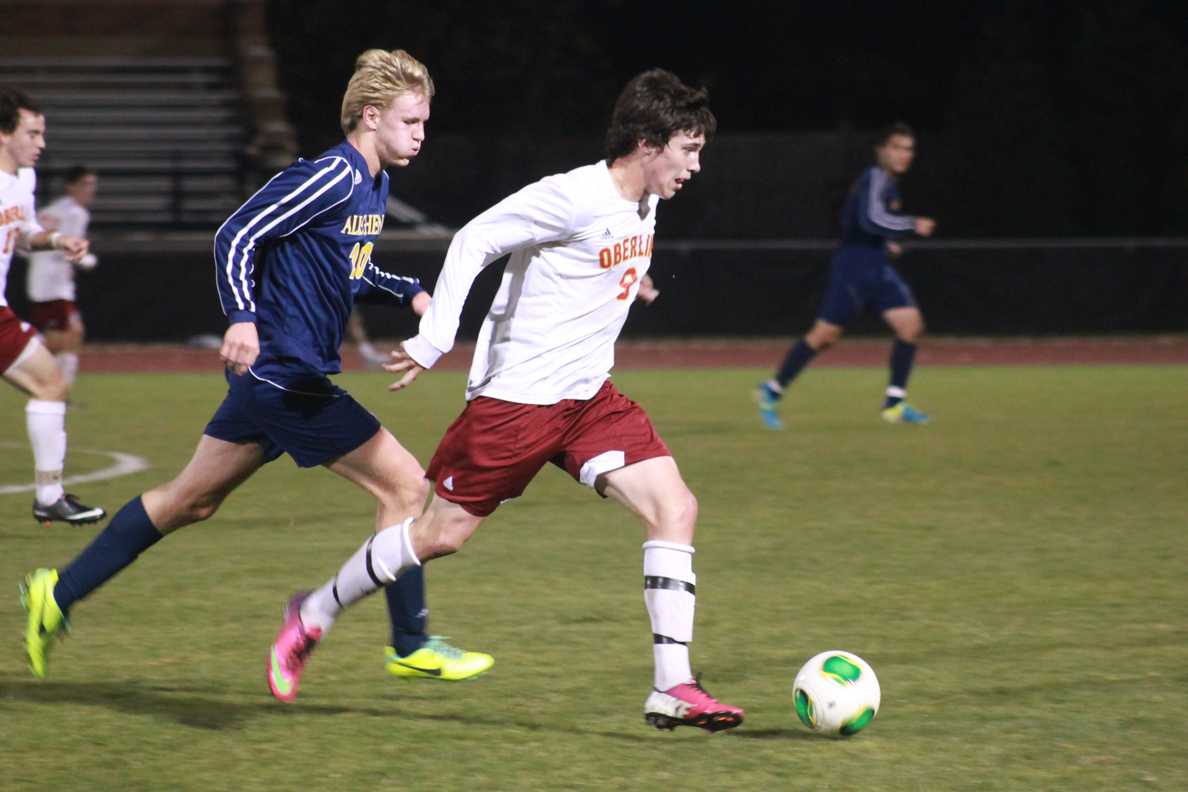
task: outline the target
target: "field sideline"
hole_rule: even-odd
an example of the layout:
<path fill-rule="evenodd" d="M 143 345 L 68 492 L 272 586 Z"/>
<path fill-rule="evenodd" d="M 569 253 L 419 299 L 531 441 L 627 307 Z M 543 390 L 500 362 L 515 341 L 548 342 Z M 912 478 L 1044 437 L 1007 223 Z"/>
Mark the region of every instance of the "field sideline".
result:
<path fill-rule="evenodd" d="M 918 357 L 919 366 L 947 366 L 1091 364 L 1188 364 L 1188 335 L 1165 335 L 1161 336 L 1041 338 L 972 338 L 968 337 L 930 338 L 921 345 Z M 616 347 L 617 370 L 669 368 L 776 367 L 794 339 L 753 338 L 622 340 Z M 176 345 L 90 344 L 82 360 L 83 372 L 101 373 L 180 371 L 194 372 L 218 370 L 218 355 L 210 350 Z M 856 337 L 847 339 L 815 361 L 813 367 L 883 366 L 887 360 L 889 338 Z M 439 370 L 467 370 L 474 344 L 462 342 L 438 363 Z M 344 367 L 348 370 L 366 369 L 352 347 L 344 348 Z M 377 340 L 375 344 L 381 350 L 398 343 L 399 339 Z"/>
<path fill-rule="evenodd" d="M 63 563 L 87 542 L 95 529 L 39 529 L 28 516 L 28 495 L 0 495 L 0 628 L 9 648 L 0 653 L 0 789 L 365 789 L 653 789 L 691 786 L 745 789 L 1181 789 L 1188 774 L 1183 713 L 1188 710 L 1188 652 L 1185 460 L 1188 372 L 1185 340 L 1172 337 L 1173 358 L 1126 365 L 924 365 L 912 381 L 912 399 L 937 418 L 929 427 L 889 427 L 877 420 L 886 344 L 869 342 L 871 361 L 810 368 L 790 397 L 783 434 L 761 428 L 749 392 L 777 360 L 739 361 L 734 369 L 646 371 L 626 364 L 615 382 L 648 409 L 702 503 L 697 543 L 698 622 L 692 658 L 711 692 L 748 710 L 748 721 L 733 734 L 659 733 L 644 726 L 640 709 L 651 680 L 650 638 L 640 591 L 640 533 L 630 518 L 551 468 L 489 521 L 459 556 L 432 564 L 429 573 L 433 626 L 460 644 L 496 654 L 496 671 L 470 684 L 400 683 L 382 673 L 385 617 L 378 599 L 345 616 L 313 659 L 296 705 L 274 703 L 264 682 L 264 658 L 286 593 L 324 580 L 371 529 L 368 498 L 331 474 L 277 461 L 242 488 L 213 520 L 170 537 L 74 612 L 74 632 L 55 652 L 50 680 L 34 681 L 24 668 L 15 582 L 32 566 Z M 79 383 L 69 425 L 74 448 L 119 450 L 148 458 L 149 471 L 80 487 L 79 495 L 113 508 L 183 466 L 225 386 L 217 374 L 94 373 Z M 883 709 L 869 730 L 844 743 L 813 738 L 795 719 L 789 687 L 800 662 L 829 647 L 849 649 L 871 661 L 883 684 Z M 349 372 L 340 380 L 424 462 L 461 404 L 462 374 L 430 372 L 405 394 L 388 394 L 383 373 Z M 24 439 L 22 398 L 0 390 L 0 441 Z M 6 449 L 0 459 L 0 485 L 29 479 L 29 455 Z M 76 468 L 103 463 L 79 453 Z"/>

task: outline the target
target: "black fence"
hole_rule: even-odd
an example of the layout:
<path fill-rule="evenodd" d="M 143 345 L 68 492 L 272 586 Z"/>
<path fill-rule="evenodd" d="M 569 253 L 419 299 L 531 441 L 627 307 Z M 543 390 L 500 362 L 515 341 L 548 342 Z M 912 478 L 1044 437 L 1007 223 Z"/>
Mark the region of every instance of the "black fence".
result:
<path fill-rule="evenodd" d="M 961 335 L 1062 335 L 1188 332 L 1188 239 L 1134 240 L 1083 241 L 1057 240 L 949 242 L 914 245 L 897 264 L 914 291 L 932 333 Z M 657 242 L 651 273 L 663 295 L 653 306 L 636 306 L 624 332 L 628 336 L 791 336 L 804 331 L 815 316 L 828 273 L 831 243 L 784 240 L 745 242 L 693 240 Z M 215 291 L 215 271 L 208 247 L 195 245 L 184 251 L 158 252 L 151 241 L 105 250 L 101 239 L 96 245 L 102 266 L 78 277 L 79 301 L 92 341 L 174 342 L 205 333 L 221 334 L 225 326 Z M 391 271 L 418 276 L 431 289 L 440 268 L 445 242 L 415 243 L 384 240 L 376 261 Z M 362 307 L 372 336 L 391 338 L 415 333 L 416 321 L 409 311 L 368 304 Z M 473 337 L 499 283 L 500 263 L 481 274 L 464 311 L 461 335 Z M 24 267 L 17 261 L 9 278 L 8 300 L 20 314 L 24 309 Z M 857 333 L 881 331 L 878 317 L 868 317 L 850 329 Z"/>

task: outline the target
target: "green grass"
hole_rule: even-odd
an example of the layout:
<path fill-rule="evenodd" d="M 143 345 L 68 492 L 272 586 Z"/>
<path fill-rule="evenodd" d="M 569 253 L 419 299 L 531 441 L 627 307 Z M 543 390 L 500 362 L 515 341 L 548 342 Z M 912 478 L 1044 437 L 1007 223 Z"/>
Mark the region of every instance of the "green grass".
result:
<path fill-rule="evenodd" d="M 876 418 L 882 371 L 827 369 L 809 371 L 787 405 L 788 432 L 763 431 L 748 399 L 757 371 L 624 373 L 616 381 L 649 410 L 702 504 L 697 546 L 698 618 L 693 662 L 711 691 L 748 709 L 748 720 L 735 734 L 657 733 L 643 724 L 640 707 L 651 682 L 650 638 L 640 591 L 640 532 L 632 519 L 550 467 L 521 499 L 500 509 L 461 554 L 429 568 L 434 628 L 497 656 L 495 672 L 473 683 L 402 682 L 385 678 L 381 663 L 386 620 L 378 597 L 345 616 L 313 660 L 296 706 L 283 706 L 268 697 L 263 661 L 287 593 L 325 580 L 371 529 L 372 507 L 365 495 L 326 471 L 299 471 L 284 458 L 247 483 L 213 520 L 172 536 L 73 612 L 75 633 L 56 649 L 50 680 L 34 681 L 24 669 L 15 583 L 29 567 L 66 563 L 95 531 L 34 526 L 27 495 L 0 496 L 0 581 L 10 588 L 0 612 L 0 747 L 0 788 L 181 789 L 935 789 L 1182 789 L 1188 773 L 1187 489 L 1188 367 L 925 368 L 912 392 L 937 421 L 929 427 L 889 427 Z M 82 449 L 117 449 L 146 456 L 154 468 L 140 475 L 77 487 L 79 495 L 113 509 L 182 466 L 223 390 L 218 375 L 85 376 L 70 420 L 73 472 L 106 464 Z M 871 728 L 847 742 L 818 739 L 798 725 L 790 684 L 802 661 L 827 648 L 847 648 L 871 661 L 883 685 L 883 709 Z M 382 375 L 358 374 L 342 379 L 424 463 L 461 404 L 461 375 L 429 374 L 403 395 L 386 394 Z M 22 399 L 0 390 L 0 442 L 24 442 Z M 28 480 L 29 452 L 0 445 L 0 484 Z"/>

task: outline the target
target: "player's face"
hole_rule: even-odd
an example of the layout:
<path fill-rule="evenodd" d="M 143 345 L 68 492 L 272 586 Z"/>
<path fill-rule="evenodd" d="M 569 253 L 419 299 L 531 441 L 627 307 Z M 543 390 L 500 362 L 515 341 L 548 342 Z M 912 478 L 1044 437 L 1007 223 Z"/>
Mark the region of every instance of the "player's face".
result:
<path fill-rule="evenodd" d="M 90 206 L 94 200 L 97 190 L 97 176 L 93 174 L 87 174 L 71 184 L 66 189 L 68 193 L 76 202 L 85 207 Z"/>
<path fill-rule="evenodd" d="M 10 134 L 0 133 L 0 144 L 18 168 L 34 167 L 45 145 L 45 120 L 43 115 L 21 108 L 19 112 L 19 119 L 15 130 Z"/>
<path fill-rule="evenodd" d="M 885 143 L 877 148 L 879 165 L 893 174 L 899 175 L 908 171 L 914 157 L 914 139 L 909 136 L 896 134 L 889 137 Z"/>
<path fill-rule="evenodd" d="M 376 130 L 376 149 L 383 166 L 405 167 L 417 156 L 426 137 L 426 126 L 430 113 L 430 100 L 422 93 L 404 93 L 397 96 L 388 107 L 379 112 Z"/>
<path fill-rule="evenodd" d="M 658 149 L 648 149 L 644 161 L 646 191 L 665 199 L 673 197 L 693 175 L 700 171 L 700 153 L 706 144 L 704 134 L 690 134 L 686 132 L 678 132 L 671 137 L 665 147 Z"/>

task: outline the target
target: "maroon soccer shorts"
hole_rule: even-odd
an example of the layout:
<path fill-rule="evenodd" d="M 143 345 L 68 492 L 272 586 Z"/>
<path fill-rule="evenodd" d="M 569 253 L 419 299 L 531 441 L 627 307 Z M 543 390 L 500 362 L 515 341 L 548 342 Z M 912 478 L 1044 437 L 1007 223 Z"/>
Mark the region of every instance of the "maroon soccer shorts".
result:
<path fill-rule="evenodd" d="M 672 455 L 642 408 L 619 392 L 608 379 L 590 400 L 566 399 L 552 405 L 523 404 L 480 396 L 469 402 L 461 415 L 450 425 L 429 464 L 426 477 L 435 482 L 436 496 L 457 504 L 475 516 L 484 517 L 492 513 L 502 501 L 519 496 L 545 463 L 552 462 L 583 484 L 593 487 L 598 475 L 648 459 Z"/>
<path fill-rule="evenodd" d="M 29 343 L 37 335 L 36 331 L 30 324 L 20 320 L 10 308 L 6 306 L 0 308 L 0 373 L 4 372 L 18 359 Z"/>
<path fill-rule="evenodd" d="M 67 300 L 56 300 L 44 302 L 34 302 L 29 304 L 29 312 L 30 322 L 38 329 L 43 332 L 50 331 L 62 331 L 70 329 L 72 320 L 80 316 L 75 302 Z"/>

